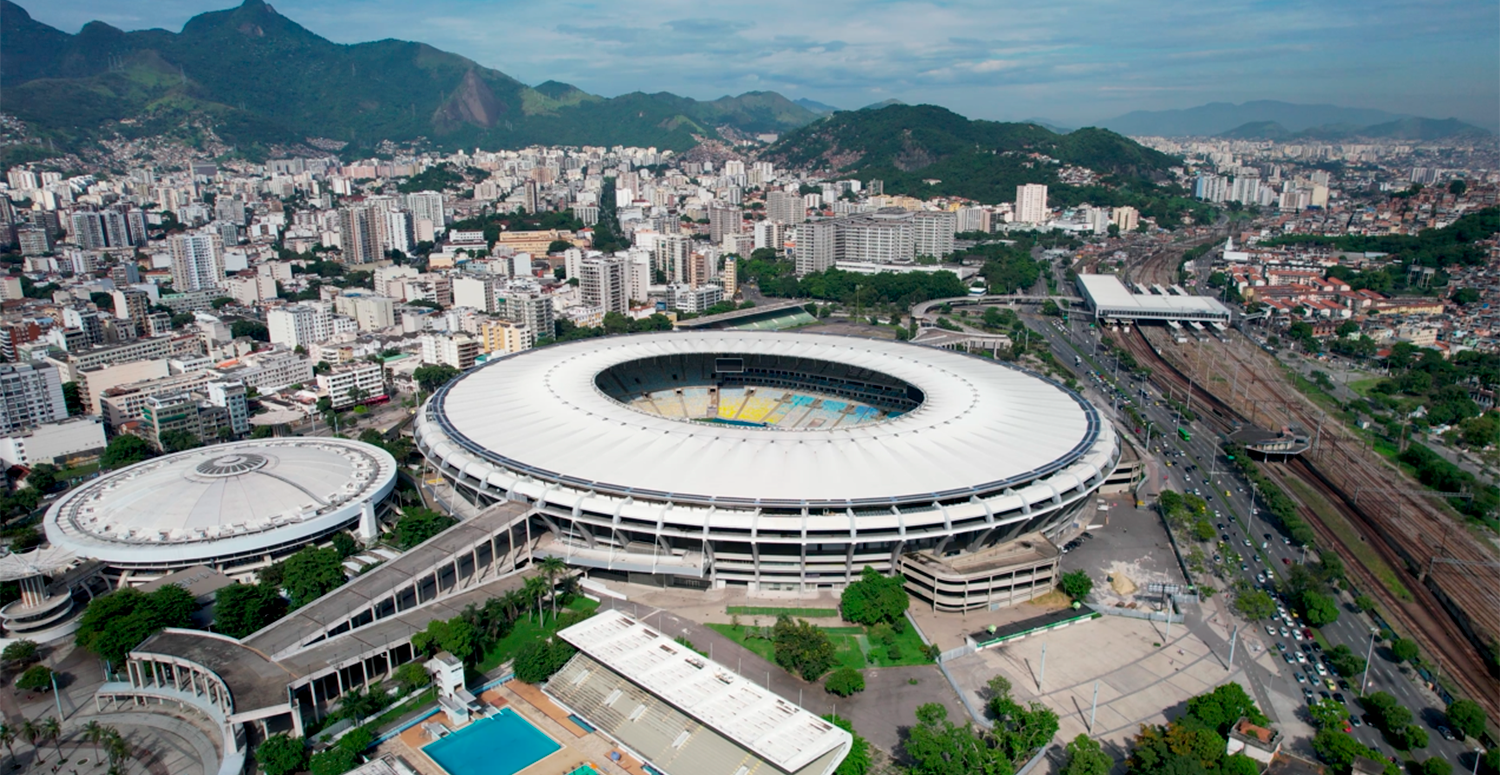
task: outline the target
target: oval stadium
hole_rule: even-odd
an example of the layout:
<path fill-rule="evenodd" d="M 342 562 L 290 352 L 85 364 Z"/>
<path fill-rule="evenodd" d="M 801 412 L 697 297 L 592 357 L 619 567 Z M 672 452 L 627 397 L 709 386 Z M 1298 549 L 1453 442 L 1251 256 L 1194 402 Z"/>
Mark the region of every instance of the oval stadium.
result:
<path fill-rule="evenodd" d="M 49 508 L 43 525 L 49 542 L 78 556 L 103 562 L 123 585 L 143 583 L 176 570 L 205 564 L 233 576 L 245 576 L 288 554 L 359 522 L 366 533 L 376 529 L 379 509 L 396 484 L 396 462 L 386 451 L 370 445 L 337 438 L 282 438 L 221 444 L 153 458 L 106 474 L 68 493 Z"/>
<path fill-rule="evenodd" d="M 460 495 L 481 508 L 502 499 L 534 504 L 536 526 L 549 534 L 537 553 L 559 556 L 598 577 L 702 588 L 735 584 L 772 592 L 841 588 L 866 566 L 906 575 L 908 589 L 943 610 L 1013 603 L 1051 589 L 1058 553 L 1052 542 L 1116 467 L 1120 443 L 1113 429 L 1083 398 L 1055 383 L 993 359 L 895 342 L 821 335 L 726 330 L 607 337 L 525 351 L 470 371 L 435 393 L 418 416 L 414 435 L 423 454 Z"/>

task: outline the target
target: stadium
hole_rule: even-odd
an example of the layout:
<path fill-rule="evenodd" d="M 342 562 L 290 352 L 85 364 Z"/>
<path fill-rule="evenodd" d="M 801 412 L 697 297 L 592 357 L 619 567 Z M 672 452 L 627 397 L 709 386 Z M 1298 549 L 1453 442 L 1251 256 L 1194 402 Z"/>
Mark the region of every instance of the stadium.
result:
<path fill-rule="evenodd" d="M 176 570 L 204 565 L 234 576 L 244 576 L 307 545 L 358 523 L 362 533 L 373 536 L 380 510 L 396 482 L 396 463 L 387 452 L 371 445 L 335 438 L 285 438 L 222 444 L 154 458 L 104 475 L 68 493 L 49 508 L 43 524 L 50 544 L 84 558 L 101 561 L 122 585 L 141 584 Z"/>
<path fill-rule="evenodd" d="M 537 527 L 550 535 L 538 549 L 605 578 L 702 588 L 732 584 L 779 592 L 842 588 L 866 565 L 905 574 L 911 591 L 949 610 L 1014 602 L 1051 589 L 1058 554 L 1050 539 L 1062 532 L 1119 461 L 1119 441 L 1112 427 L 1084 399 L 1051 381 L 991 359 L 895 342 L 808 334 L 718 330 L 608 337 L 531 350 L 491 362 L 452 381 L 429 400 L 415 421 L 417 447 L 459 494 L 481 508 L 504 499 L 534 504 Z"/>

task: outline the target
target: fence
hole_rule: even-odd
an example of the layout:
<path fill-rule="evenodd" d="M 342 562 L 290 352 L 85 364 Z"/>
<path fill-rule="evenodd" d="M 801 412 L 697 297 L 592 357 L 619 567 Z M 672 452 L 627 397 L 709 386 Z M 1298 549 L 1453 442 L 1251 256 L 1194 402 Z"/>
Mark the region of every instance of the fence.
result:
<path fill-rule="evenodd" d="M 1164 611 L 1160 612 L 1135 609 L 1090 605 L 1091 608 L 1100 614 L 1160 622 L 1183 623 L 1184 619 L 1183 614 Z"/>

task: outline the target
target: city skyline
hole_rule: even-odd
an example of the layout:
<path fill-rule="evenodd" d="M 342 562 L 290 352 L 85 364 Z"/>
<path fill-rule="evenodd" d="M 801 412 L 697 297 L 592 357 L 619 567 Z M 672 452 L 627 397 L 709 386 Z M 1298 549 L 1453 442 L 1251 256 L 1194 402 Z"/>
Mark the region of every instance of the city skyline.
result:
<path fill-rule="evenodd" d="M 711 17 L 672 1 L 620 9 L 577 2 L 542 7 L 435 0 L 416 9 L 387 0 L 317 0 L 277 6 L 279 13 L 339 44 L 391 38 L 420 41 L 462 55 L 531 84 L 557 79 L 601 95 L 666 91 L 704 100 L 761 89 L 850 109 L 887 99 L 938 104 L 975 118 L 1006 120 L 1039 118 L 1079 127 L 1135 110 L 1186 108 L 1206 103 L 1269 99 L 1363 107 L 1439 118 L 1454 117 L 1494 130 L 1500 112 L 1500 41 L 1493 4 L 1459 0 L 1435 15 L 1428 6 L 1397 2 L 1358 6 L 1345 2 L 1293 8 L 1276 2 L 1242 2 L 1208 9 L 1174 1 L 1129 9 L 1087 2 L 1015 10 L 972 3 L 894 2 L 868 8 L 836 4 L 715 9 Z M 127 30 L 151 28 L 178 30 L 193 15 L 230 6 L 226 0 L 170 0 L 166 2 L 63 0 L 25 7 L 36 19 L 71 33 L 93 19 Z M 796 19 L 789 28 L 775 19 Z"/>

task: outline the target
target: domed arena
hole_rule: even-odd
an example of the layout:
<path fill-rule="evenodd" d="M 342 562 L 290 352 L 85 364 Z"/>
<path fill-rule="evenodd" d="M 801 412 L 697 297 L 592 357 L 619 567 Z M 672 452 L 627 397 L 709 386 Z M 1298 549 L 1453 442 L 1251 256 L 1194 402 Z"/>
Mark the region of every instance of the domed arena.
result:
<path fill-rule="evenodd" d="M 1116 466 L 1120 442 L 1112 427 L 1082 397 L 1047 379 L 993 359 L 896 342 L 824 335 L 729 330 L 661 333 L 595 339 L 526 351 L 472 370 L 437 392 L 418 415 L 415 431 L 418 447 L 458 493 L 480 507 L 504 499 L 534 503 L 538 525 L 552 536 L 541 549 L 601 576 L 701 588 L 731 584 L 786 591 L 842 587 L 865 566 L 906 573 L 911 586 L 943 584 L 939 576 L 975 576 L 975 560 L 992 586 L 1042 583 L 1038 575 L 1015 576 L 1020 565 L 1056 567 L 1051 542 Z"/>
<path fill-rule="evenodd" d="M 384 450 L 360 442 L 334 438 L 281 438 L 221 444 L 158 457 L 104 475 L 68 493 L 49 508 L 44 523 L 48 541 L 81 557 L 102 561 L 126 584 L 141 583 L 184 568 L 206 565 L 231 575 L 246 575 L 298 549 L 365 520 L 371 530 L 396 480 L 396 461 Z"/>

